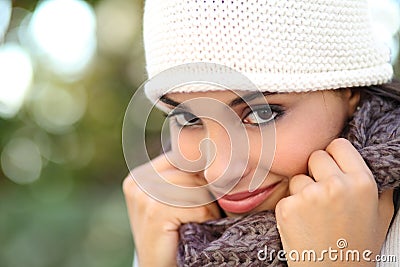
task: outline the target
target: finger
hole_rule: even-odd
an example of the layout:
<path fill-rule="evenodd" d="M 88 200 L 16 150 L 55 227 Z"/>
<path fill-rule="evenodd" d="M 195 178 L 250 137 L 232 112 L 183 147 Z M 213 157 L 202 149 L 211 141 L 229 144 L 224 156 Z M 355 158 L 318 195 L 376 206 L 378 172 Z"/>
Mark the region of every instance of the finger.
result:
<path fill-rule="evenodd" d="M 294 176 L 290 179 L 289 186 L 290 195 L 293 195 L 298 193 L 304 189 L 304 188 L 310 184 L 315 183 L 315 181 L 310 177 L 306 175 L 302 174 Z"/>
<path fill-rule="evenodd" d="M 179 224 L 186 223 L 194 222 L 201 223 L 209 220 L 213 220 L 217 219 L 221 217 L 218 208 L 214 202 L 212 205 L 208 205 L 196 208 L 194 208 L 186 209 L 182 208 L 177 211 L 176 212 L 176 218 L 179 220 Z"/>
<path fill-rule="evenodd" d="M 370 172 L 368 167 L 359 153 L 349 141 L 343 138 L 339 138 L 332 141 L 328 146 L 326 150 L 332 157 L 335 161 L 341 170 L 345 173 L 349 173 L 366 172 L 364 171 Z"/>
<path fill-rule="evenodd" d="M 221 217 L 220 208 L 218 206 L 216 202 L 212 202 L 214 203 L 211 203 L 205 206 L 210 210 L 213 220 L 214 219 L 222 218 Z"/>
<path fill-rule="evenodd" d="M 167 152 L 159 155 L 148 162 L 134 169 L 135 173 L 142 172 L 146 172 L 150 170 L 153 172 L 162 172 L 166 170 L 174 170 L 172 169 L 179 170 L 170 162 L 169 158 L 171 152 Z"/>
<path fill-rule="evenodd" d="M 131 233 L 133 234 L 134 233 L 133 222 L 133 218 L 135 218 L 134 214 L 135 209 L 134 208 L 135 200 L 134 202 L 135 196 L 135 191 L 137 190 L 137 186 L 133 179 L 132 179 L 129 174 L 124 180 L 122 186 L 123 191 L 125 199 L 125 202 L 128 214 L 129 222 L 131 229 Z"/>
<path fill-rule="evenodd" d="M 313 152 L 310 157 L 308 163 L 309 175 L 315 179 L 315 181 L 319 181 L 325 178 L 326 178 L 334 176 L 340 176 L 343 174 L 341 170 L 335 161 L 328 152 L 322 150 L 318 150 L 318 151 Z"/>
<path fill-rule="evenodd" d="M 204 178 L 196 174 L 189 173 L 181 171 L 179 171 L 175 169 L 176 170 L 169 170 L 165 171 L 161 174 L 162 178 L 172 184 L 175 184 L 180 186 L 191 187 L 195 187 L 206 186 L 208 183 Z"/>
<path fill-rule="evenodd" d="M 123 179 L 122 185 L 122 189 L 125 196 L 125 198 L 132 198 L 137 187 L 137 185 L 130 172 L 124 180 Z"/>
<path fill-rule="evenodd" d="M 166 152 L 168 153 L 162 154 L 160 155 L 155 158 L 148 163 L 155 169 L 155 170 L 159 172 L 170 169 L 176 169 L 171 163 L 168 158 L 171 152 Z"/>
<path fill-rule="evenodd" d="M 198 174 L 194 173 L 186 172 L 176 168 L 175 166 L 171 164 L 168 158 L 167 154 L 161 154 L 145 164 L 137 167 L 131 170 L 128 176 L 134 180 L 141 179 L 147 180 L 146 181 L 151 179 L 155 181 L 158 180 L 163 180 L 172 182 L 173 181 L 186 181 L 187 177 L 194 177 L 198 178 Z M 200 181 L 195 181 L 199 184 L 203 184 L 202 183 L 201 179 L 196 179 Z M 182 179 L 178 177 L 186 177 Z"/>

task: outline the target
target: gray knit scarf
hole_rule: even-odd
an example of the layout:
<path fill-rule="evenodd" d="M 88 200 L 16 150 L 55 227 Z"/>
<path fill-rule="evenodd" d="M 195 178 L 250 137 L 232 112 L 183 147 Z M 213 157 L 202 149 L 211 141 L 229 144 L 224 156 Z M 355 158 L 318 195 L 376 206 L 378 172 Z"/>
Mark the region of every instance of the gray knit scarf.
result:
<path fill-rule="evenodd" d="M 226 218 L 200 223 L 190 223 L 180 226 L 180 241 L 177 258 L 178 266 L 287 266 L 285 262 L 276 257 L 259 260 L 258 252 L 267 246 L 269 251 L 275 250 L 277 253 L 282 247 L 276 224 L 275 216 L 273 211 L 265 211 L 237 218 Z M 400 133 L 399 129 L 400 123 L 400 108 L 398 102 L 375 96 L 369 96 L 363 103 L 360 109 L 356 112 L 344 131 L 342 135 L 350 141 L 360 153 L 370 168 L 376 179 L 380 193 L 386 189 L 399 187 L 400 181 Z"/>

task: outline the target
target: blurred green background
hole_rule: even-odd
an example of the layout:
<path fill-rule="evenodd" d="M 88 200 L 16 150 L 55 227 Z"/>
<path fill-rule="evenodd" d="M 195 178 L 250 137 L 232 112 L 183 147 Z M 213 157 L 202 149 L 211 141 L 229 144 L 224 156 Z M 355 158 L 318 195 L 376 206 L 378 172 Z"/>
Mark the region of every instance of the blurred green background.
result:
<path fill-rule="evenodd" d="M 0 151 L 1 155 L 0 182 L 0 267 L 73 267 L 77 266 L 94 267 L 108 267 L 131 266 L 134 248 L 120 184 L 128 172 L 123 156 L 121 142 L 121 132 L 124 113 L 132 94 L 146 79 L 141 31 L 143 0 L 55 0 L 42 2 L 27 0 L 10 1 L 0 0 Z M 399 78 L 399 63 L 395 60 L 398 50 L 399 0 L 378 0 L 375 17 L 384 18 L 380 26 L 385 31 L 380 31 L 391 43 L 396 74 Z M 148 143 L 155 144 L 152 151 L 158 151 L 159 139 L 155 131 Z"/>
<path fill-rule="evenodd" d="M 0 179 L 0 267 L 70 267 L 74 266 L 99 267 L 131 266 L 134 248 L 121 187 L 122 180 L 128 172 L 122 152 L 121 133 L 124 112 L 133 93 L 146 78 L 141 31 L 141 18 L 143 11 L 143 1 L 121 0 L 83 1 L 64 0 L 43 2 L 24 0 L 12 2 L 11 20 L 2 42 L 0 33 L 0 147 L 1 158 Z M 0 0 L 0 25 L 8 15 L 5 0 Z"/>

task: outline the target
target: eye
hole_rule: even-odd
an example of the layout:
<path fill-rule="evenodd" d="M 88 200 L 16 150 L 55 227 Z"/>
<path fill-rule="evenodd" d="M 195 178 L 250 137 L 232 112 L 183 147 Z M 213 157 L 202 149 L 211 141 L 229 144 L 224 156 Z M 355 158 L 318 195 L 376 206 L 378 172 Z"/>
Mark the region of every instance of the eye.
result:
<path fill-rule="evenodd" d="M 269 106 L 263 106 L 259 107 L 253 107 L 251 111 L 246 115 L 242 121 L 246 124 L 257 125 L 261 125 L 266 124 L 275 119 L 280 113 L 280 111 L 275 111 Z"/>
<path fill-rule="evenodd" d="M 173 114 L 170 116 L 169 117 L 174 119 L 176 123 L 179 127 L 186 127 L 190 126 L 199 125 L 201 124 L 201 119 L 192 114 L 188 112 L 181 112 L 179 113 Z"/>

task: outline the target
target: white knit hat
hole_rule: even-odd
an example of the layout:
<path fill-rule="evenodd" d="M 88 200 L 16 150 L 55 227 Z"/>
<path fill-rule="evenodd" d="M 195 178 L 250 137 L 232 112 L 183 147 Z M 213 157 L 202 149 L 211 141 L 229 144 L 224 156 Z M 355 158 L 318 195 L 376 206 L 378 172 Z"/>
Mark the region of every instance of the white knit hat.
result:
<path fill-rule="evenodd" d="M 369 16 L 367 0 L 231 0 L 146 0 L 144 16 L 144 42 L 149 80 L 162 71 L 184 64 L 198 62 L 216 63 L 233 69 L 248 77 L 261 91 L 280 92 L 300 92 L 381 84 L 390 81 L 393 71 L 390 62 L 390 50 L 376 41 L 374 37 Z M 166 88 L 153 86 L 145 89 L 150 99 L 154 100 L 166 93 Z M 199 87 L 185 87 L 184 92 L 204 90 Z"/>

